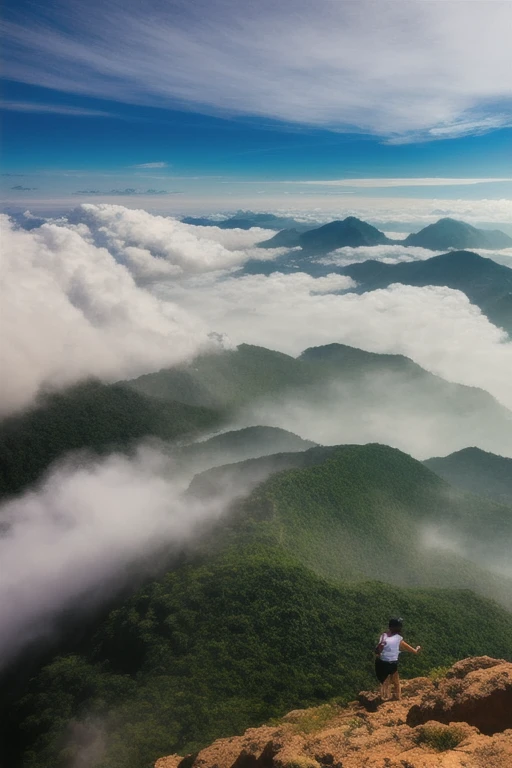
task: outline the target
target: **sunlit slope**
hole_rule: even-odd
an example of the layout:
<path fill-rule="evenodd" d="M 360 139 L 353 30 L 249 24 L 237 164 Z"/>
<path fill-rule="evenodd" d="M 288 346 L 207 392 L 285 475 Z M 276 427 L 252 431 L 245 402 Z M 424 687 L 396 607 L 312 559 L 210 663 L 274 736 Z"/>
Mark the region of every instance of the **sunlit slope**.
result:
<path fill-rule="evenodd" d="M 12 754 L 25 754 L 23 768 L 52 768 L 69 755 L 67 738 L 69 721 L 90 741 L 100 738 L 106 749 L 100 768 L 149 768 L 157 756 L 175 751 L 183 753 L 294 708 L 340 696 L 349 698 L 372 683 L 372 651 L 374 640 L 388 616 L 398 613 L 406 617 L 408 640 L 425 645 L 424 655 L 404 660 L 403 671 L 411 677 L 464 656 L 485 654 L 512 659 L 512 614 L 469 588 L 497 595 L 504 603 L 512 591 L 506 579 L 494 578 L 475 563 L 498 538 L 502 543 L 510 534 L 511 510 L 452 488 L 423 465 L 399 451 L 382 445 L 350 445 L 269 456 L 211 470 L 195 479 L 189 493 L 214 495 L 226 481 L 226 473 L 255 475 L 259 466 L 275 472 L 238 503 L 169 573 L 148 583 L 128 599 L 121 598 L 109 615 L 88 632 L 71 655 L 57 656 L 34 677 L 22 702 L 8 708 Z M 425 525 L 444 523 L 464 541 L 470 557 L 424 549 L 420 533 Z"/>
<path fill-rule="evenodd" d="M 314 448 L 303 454 L 272 457 L 213 470 L 197 478 L 191 486 L 192 492 L 211 494 L 221 491 L 225 482 L 234 483 L 239 475 L 246 483 L 252 475 L 259 478 L 274 467 L 277 472 L 257 487 L 232 518 L 229 526 L 235 545 L 278 545 L 319 575 L 335 580 L 372 578 L 400 585 L 454 586 L 474 589 L 511 605 L 508 593 L 512 585 L 507 579 L 492 575 L 487 567 L 507 558 L 512 540 L 512 509 L 451 487 L 420 463 L 400 451 L 381 445 L 349 446 Z"/>
<path fill-rule="evenodd" d="M 409 641 L 424 645 L 424 655 L 403 660 L 402 673 L 412 677 L 470 654 L 512 658 L 512 616 L 492 603 L 466 591 L 397 588 L 381 583 L 337 586 L 319 577 L 276 549 L 257 554 L 234 552 L 200 565 L 184 567 L 147 586 L 109 615 L 81 655 L 58 657 L 34 677 L 21 707 L 10 709 L 10 734 L 25 753 L 24 768 L 53 768 L 81 746 L 67 742 L 69 720 L 88 743 L 100 738 L 107 752 L 99 764 L 102 768 L 149 768 L 162 751 L 187 753 L 218 737 L 232 735 L 295 708 L 336 698 L 353 699 L 359 690 L 373 686 L 372 647 L 388 615 L 404 614 Z"/>

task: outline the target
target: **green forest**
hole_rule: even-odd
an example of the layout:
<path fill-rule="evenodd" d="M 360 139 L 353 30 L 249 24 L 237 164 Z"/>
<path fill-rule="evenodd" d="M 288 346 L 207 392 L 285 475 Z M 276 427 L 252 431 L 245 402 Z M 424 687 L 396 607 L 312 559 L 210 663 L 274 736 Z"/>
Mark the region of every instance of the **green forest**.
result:
<path fill-rule="evenodd" d="M 11 764 L 31 768 L 69 768 L 85 755 L 94 755 L 97 768 L 149 768 L 160 755 L 195 751 L 217 737 L 231 735 L 300 707 L 327 701 L 347 702 L 360 690 L 374 686 L 372 670 L 374 642 L 390 615 L 399 613 L 405 617 L 405 639 L 426 649 L 421 656 L 404 658 L 401 671 L 408 678 L 467 656 L 485 654 L 512 659 L 512 614 L 493 601 L 468 589 L 440 588 L 439 564 L 419 559 L 418 548 L 407 557 L 417 523 L 436 512 L 436 500 L 448 486 L 420 463 L 385 445 L 321 448 L 290 456 L 303 465 L 275 474 L 232 507 L 230 515 L 183 560 L 157 579 L 147 581 L 133 596 L 121 599 L 78 640 L 69 642 L 35 673 L 7 715 Z M 456 490 L 449 514 L 478 538 L 481 529 L 479 515 L 487 520 L 494 514 L 497 530 L 505 523 L 498 517 L 511 511 Z M 480 574 L 469 562 L 445 560 L 445 576 L 462 587 Z M 384 508 L 387 524 L 378 519 Z"/>

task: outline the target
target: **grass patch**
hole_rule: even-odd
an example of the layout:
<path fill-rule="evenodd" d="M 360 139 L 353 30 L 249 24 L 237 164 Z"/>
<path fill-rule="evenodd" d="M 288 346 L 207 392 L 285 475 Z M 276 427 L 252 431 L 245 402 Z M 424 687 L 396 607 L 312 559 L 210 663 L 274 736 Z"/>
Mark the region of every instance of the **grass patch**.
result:
<path fill-rule="evenodd" d="M 445 677 L 450 668 L 449 666 L 439 666 L 435 667 L 428 672 L 427 676 L 430 680 L 434 682 L 438 682 Z"/>
<path fill-rule="evenodd" d="M 416 742 L 420 745 L 425 745 L 436 751 L 441 752 L 451 750 L 458 746 L 464 740 L 465 736 L 464 731 L 456 726 L 430 725 L 426 725 L 419 728 L 416 737 Z"/>
<path fill-rule="evenodd" d="M 306 714 L 300 718 L 298 722 L 294 724 L 295 729 L 301 733 L 308 734 L 318 731 L 325 727 L 328 723 L 334 719 L 339 712 L 339 708 L 329 703 L 313 709 L 308 710 Z"/>

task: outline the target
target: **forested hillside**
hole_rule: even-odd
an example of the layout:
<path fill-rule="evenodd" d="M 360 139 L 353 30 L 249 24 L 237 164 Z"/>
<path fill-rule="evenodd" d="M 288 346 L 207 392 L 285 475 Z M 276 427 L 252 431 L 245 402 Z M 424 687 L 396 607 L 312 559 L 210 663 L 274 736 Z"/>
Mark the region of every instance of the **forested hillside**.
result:
<path fill-rule="evenodd" d="M 372 685 L 372 650 L 375 637 L 391 613 L 405 615 L 407 639 L 425 645 L 425 654 L 403 662 L 404 673 L 412 676 L 471 654 L 512 658 L 512 615 L 490 600 L 468 591 L 423 586 L 435 583 L 499 588 L 499 582 L 461 558 L 423 556 L 418 534 L 422 524 L 441 515 L 460 530 L 469 542 L 482 538 L 482 531 L 509 537 L 510 510 L 453 490 L 417 461 L 385 446 L 344 446 L 286 455 L 297 466 L 275 474 L 233 507 L 229 516 L 191 552 L 185 563 L 146 585 L 116 607 L 87 637 L 36 674 L 23 698 L 9 712 L 11 763 L 29 768 L 67 768 L 84 748 L 97 753 L 100 768 L 149 768 L 158 755 L 193 750 L 220 736 L 232 734 L 293 708 L 336 698 L 347 701 L 360 688 Z M 200 477 L 189 492 L 201 492 Z M 222 472 L 222 468 L 205 473 L 210 478 Z M 246 464 L 272 461 L 268 456 Z"/>
<path fill-rule="evenodd" d="M 483 451 L 478 448 L 470 447 L 444 457 L 437 457 L 426 460 L 423 464 L 452 484 L 479 495 L 489 497 L 504 504 L 512 505 L 512 459 L 507 458 Z"/>
<path fill-rule="evenodd" d="M 42 398 L 34 408 L 18 416 L 13 416 L 0 422 L 0 494 L 15 493 L 38 479 L 51 463 L 72 451 L 87 450 L 102 454 L 115 450 L 126 450 L 145 437 L 154 436 L 168 441 L 186 437 L 190 439 L 221 423 L 221 413 L 207 408 L 174 401 L 158 402 L 122 384 L 106 385 L 94 380 Z"/>

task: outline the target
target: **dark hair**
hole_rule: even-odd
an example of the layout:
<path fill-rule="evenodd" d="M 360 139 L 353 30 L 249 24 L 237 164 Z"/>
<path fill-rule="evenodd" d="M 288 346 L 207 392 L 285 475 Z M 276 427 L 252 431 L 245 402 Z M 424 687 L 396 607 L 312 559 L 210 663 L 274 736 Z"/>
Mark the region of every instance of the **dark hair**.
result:
<path fill-rule="evenodd" d="M 403 619 L 401 618 L 391 618 L 389 621 L 389 625 L 388 623 L 389 628 L 394 628 L 401 629 L 403 625 Z"/>

